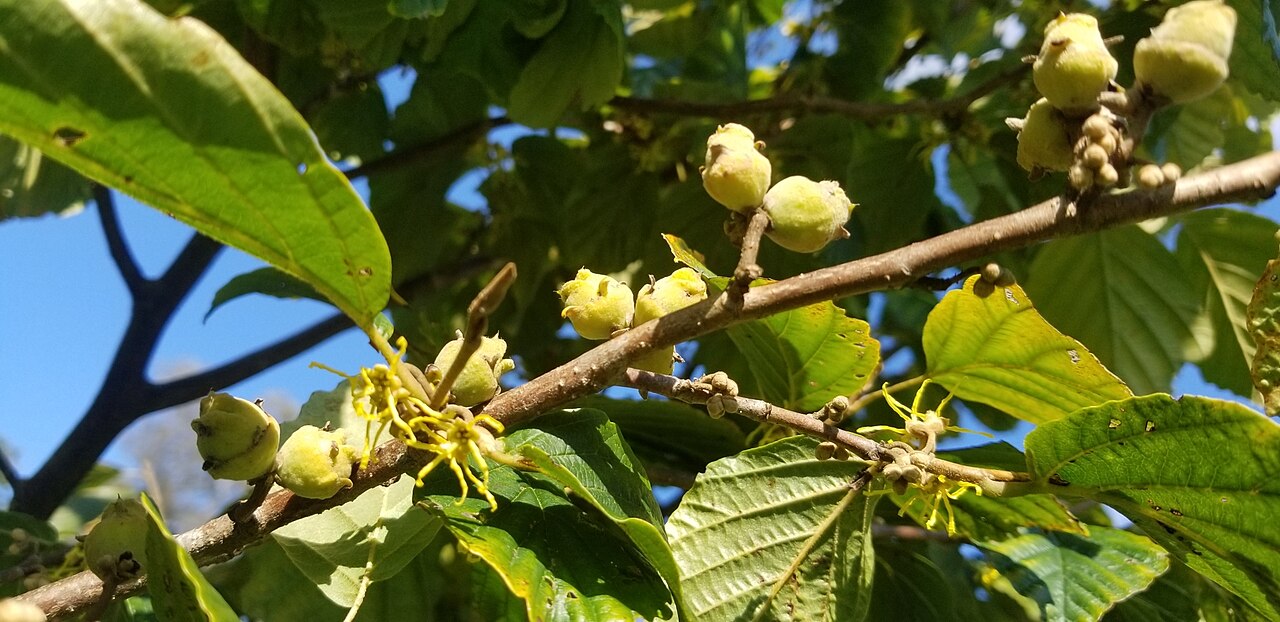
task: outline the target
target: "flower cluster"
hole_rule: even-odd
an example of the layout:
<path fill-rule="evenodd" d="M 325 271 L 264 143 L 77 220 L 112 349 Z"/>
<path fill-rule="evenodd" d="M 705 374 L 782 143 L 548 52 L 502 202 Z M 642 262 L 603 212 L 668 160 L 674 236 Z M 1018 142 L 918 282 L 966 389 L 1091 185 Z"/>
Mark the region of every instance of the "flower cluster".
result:
<path fill-rule="evenodd" d="M 410 447 L 432 453 L 434 457 L 417 475 L 417 485 L 422 486 L 425 478 L 439 465 L 446 463 L 457 476 L 461 490 L 460 503 L 466 499 L 471 485 L 488 501 L 491 508 L 496 510 L 496 500 L 488 489 L 489 471 L 482 447 L 491 444 L 492 435 L 504 432 L 501 423 L 486 414 L 475 416 L 468 408 L 452 403 L 439 412 L 414 394 L 404 383 L 402 358 L 408 346 L 403 337 L 396 342 L 398 350 L 387 364 L 361 369 L 358 375 L 352 376 L 317 363 L 311 364 L 349 379 L 355 413 L 367 421 L 360 468 L 366 468 L 371 458 L 373 440 L 389 428 L 391 435 Z M 379 424 L 375 433 L 372 426 Z"/>

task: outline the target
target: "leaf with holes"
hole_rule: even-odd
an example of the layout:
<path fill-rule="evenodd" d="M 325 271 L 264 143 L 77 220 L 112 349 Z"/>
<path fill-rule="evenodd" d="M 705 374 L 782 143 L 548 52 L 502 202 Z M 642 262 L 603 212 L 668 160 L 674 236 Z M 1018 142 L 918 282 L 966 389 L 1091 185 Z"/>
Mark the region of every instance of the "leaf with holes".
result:
<path fill-rule="evenodd" d="M 1006 576 L 1018 592 L 1036 601 L 1046 622 L 1089 622 L 1097 619 L 1118 602 L 1146 588 L 1169 567 L 1168 554 L 1147 537 L 1107 527 L 1092 526 L 1088 536 L 1053 532 L 1029 533 L 998 542 L 982 542 L 979 546 L 994 554 L 993 566 Z"/>
<path fill-rule="evenodd" d="M 1177 240 L 1176 253 L 1191 279 L 1194 290 L 1202 301 L 1215 336 L 1215 345 L 1208 357 L 1198 361 L 1206 380 L 1242 395 L 1248 395 L 1253 391 L 1249 367 L 1256 348 L 1246 326 L 1246 310 L 1255 286 L 1268 261 L 1275 257 L 1277 224 L 1273 221 L 1241 211 L 1228 209 L 1208 209 L 1183 216 L 1182 228 Z"/>
<path fill-rule="evenodd" d="M 876 499 L 849 488 L 865 466 L 853 461 L 818 461 L 815 456 L 817 441 L 799 436 L 748 451 L 710 464 L 670 518 L 667 527 L 681 575 L 686 604 L 697 620 L 861 620 L 869 607 L 874 566 L 870 527 Z"/>
<path fill-rule="evenodd" d="M 361 325 L 384 308 L 390 289 L 390 257 L 377 225 L 345 177 L 326 159 L 302 117 L 277 90 L 211 28 L 191 18 L 169 19 L 137 0 L 56 0 L 0 4 L 0 130 L 99 182 L 115 187 L 223 242 L 246 251 L 307 282 Z"/>
<path fill-rule="evenodd" d="M 1267 261 L 1266 268 L 1258 281 L 1246 310 L 1248 329 L 1256 348 L 1251 364 L 1250 373 L 1254 386 L 1261 396 L 1267 414 L 1273 416 L 1280 414 L 1280 260 Z"/>
<path fill-rule="evenodd" d="M 1129 389 L 1076 340 L 1059 332 L 1042 317 L 1019 286 L 993 287 L 974 275 L 966 281 L 962 289 L 949 292 L 929 315 L 924 328 L 923 345 L 928 365 L 928 374 L 962 399 L 988 404 L 1021 419 L 1036 423 L 1058 419 L 1080 408 L 1132 395 Z"/>
<path fill-rule="evenodd" d="M 1041 314 L 1055 327 L 1085 343 L 1096 356 L 1139 394 L 1168 390 L 1173 377 L 1185 360 L 1184 352 L 1208 352 L 1212 347 L 1212 337 L 1207 326 L 1197 325 L 1198 306 L 1190 281 L 1172 253 L 1154 237 L 1133 224 L 1088 235 L 1055 240 L 1040 250 L 1032 264 L 1026 290 Z"/>
<path fill-rule="evenodd" d="M 168 530 L 154 504 L 144 493 L 140 498 L 149 518 L 146 539 L 148 588 L 158 619 L 180 622 L 237 622 L 239 618 L 222 597 L 205 578 L 193 558 Z"/>
<path fill-rule="evenodd" d="M 762 392 L 761 399 L 795 410 L 815 411 L 837 395 L 855 395 L 861 392 L 879 363 L 880 343 L 870 335 L 870 326 L 863 320 L 848 317 L 843 309 L 830 302 L 823 302 L 729 327 L 727 332 L 747 363 Z"/>
<path fill-rule="evenodd" d="M 1267 617 L 1280 619 L 1280 524 L 1274 518 L 1280 515 L 1280 425 L 1240 404 L 1192 396 L 1175 400 L 1167 395 L 1151 395 L 1088 408 L 1037 428 L 1025 438 L 1030 472 L 1039 481 L 1066 494 L 1090 497 L 1123 513 L 1182 562 L 1237 595 Z"/>

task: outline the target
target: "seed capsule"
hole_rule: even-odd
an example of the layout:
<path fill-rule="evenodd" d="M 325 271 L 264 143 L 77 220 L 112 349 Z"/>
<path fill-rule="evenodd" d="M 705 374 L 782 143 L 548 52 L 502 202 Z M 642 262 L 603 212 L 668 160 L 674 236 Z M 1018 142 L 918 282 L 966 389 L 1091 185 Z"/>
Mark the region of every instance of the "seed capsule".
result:
<path fill-rule="evenodd" d="M 1065 171 L 1070 168 L 1074 159 L 1072 146 L 1069 140 L 1066 121 L 1047 99 L 1041 99 L 1031 106 L 1023 122 L 1022 129 L 1018 136 L 1017 162 L 1022 168 L 1034 174 L 1038 171 Z"/>
<path fill-rule="evenodd" d="M 299 427 L 286 441 L 278 453 L 276 477 L 278 482 L 298 496 L 314 499 L 327 499 L 342 489 L 352 487 L 351 473 L 353 465 L 360 453 L 358 449 L 346 443 L 344 430 L 327 431 L 310 425 Z"/>
<path fill-rule="evenodd" d="M 105 508 L 99 521 L 85 537 L 83 544 L 84 556 L 91 570 L 103 580 L 119 581 L 132 579 L 146 570 L 146 542 L 149 519 L 145 509 L 138 500 L 119 498 Z"/>
<path fill-rule="evenodd" d="M 211 393 L 200 401 L 200 416 L 190 424 L 197 436 L 197 448 L 204 461 L 202 468 L 216 479 L 251 481 L 265 475 L 273 467 L 275 454 L 279 446 L 279 424 L 255 403 L 224 393 Z"/>
<path fill-rule="evenodd" d="M 781 181 L 771 188 L 764 198 L 763 209 L 770 216 L 771 224 L 765 235 L 781 246 L 796 252 L 810 253 L 820 250 L 833 240 L 849 237 L 843 226 L 848 220 L 854 206 L 836 181 L 816 182 L 802 176 L 792 176 Z"/>
<path fill-rule="evenodd" d="M 609 339 L 615 332 L 627 328 L 631 325 L 634 309 L 632 293 L 628 287 L 605 275 L 596 274 L 584 268 L 579 270 L 575 279 L 562 285 L 558 292 L 564 304 L 562 317 L 569 319 L 577 332 L 586 339 L 601 340 Z"/>
<path fill-rule="evenodd" d="M 1138 82 L 1175 103 L 1184 103 L 1205 97 L 1217 89 L 1229 74 L 1228 61 L 1233 43 L 1237 18 L 1234 10 L 1219 0 L 1195 0 L 1168 10 L 1160 25 L 1153 29 L 1151 36 L 1138 41 L 1134 55 L 1134 71 Z"/>
<path fill-rule="evenodd" d="M 1044 43 L 1033 65 L 1033 80 L 1039 92 L 1057 108 L 1069 114 L 1086 113 L 1097 108 L 1097 98 L 1116 76 L 1118 64 L 1107 49 L 1095 18 L 1087 14 L 1074 13 L 1060 15 L 1046 26 Z"/>
<path fill-rule="evenodd" d="M 469 407 L 492 399 L 500 390 L 499 377 L 515 368 L 514 362 L 508 358 L 504 358 L 507 347 L 506 341 L 496 336 L 481 338 L 481 345 L 471 356 L 450 389 L 454 403 Z M 435 359 L 434 364 L 443 374 L 451 367 L 461 348 L 464 339 L 460 337 L 445 344 Z"/>
<path fill-rule="evenodd" d="M 764 144 L 757 142 L 751 130 L 739 124 L 731 123 L 719 127 L 713 135 L 708 138 L 704 166 L 701 170 L 704 188 L 713 199 L 731 210 L 742 212 L 760 205 L 771 181 L 771 163 L 758 149 Z"/>

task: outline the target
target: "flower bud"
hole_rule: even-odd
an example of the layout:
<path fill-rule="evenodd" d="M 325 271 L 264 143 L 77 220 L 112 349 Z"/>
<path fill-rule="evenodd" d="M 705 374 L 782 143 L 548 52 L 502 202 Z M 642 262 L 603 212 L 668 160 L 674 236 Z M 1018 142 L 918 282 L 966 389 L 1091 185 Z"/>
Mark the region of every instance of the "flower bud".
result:
<path fill-rule="evenodd" d="M 836 181 L 816 182 L 802 176 L 792 176 L 781 181 L 772 187 L 764 198 L 763 209 L 769 215 L 771 223 L 766 233 L 773 241 L 783 247 L 796 252 L 817 252 L 833 240 L 846 238 L 850 234 L 842 227 L 848 220 L 854 206 Z"/>
<path fill-rule="evenodd" d="M 342 489 L 352 487 L 351 475 L 353 464 L 360 452 L 356 447 L 346 444 L 344 430 L 327 431 L 308 424 L 296 430 L 284 443 L 278 454 L 276 476 L 278 483 L 298 496 L 314 499 L 327 499 Z"/>
<path fill-rule="evenodd" d="M 586 339 L 599 340 L 609 339 L 614 333 L 630 326 L 634 311 L 634 300 L 628 287 L 605 275 L 596 274 L 584 268 L 579 270 L 575 279 L 562 285 L 558 292 L 564 304 L 562 317 L 569 319 L 577 332 Z"/>
<path fill-rule="evenodd" d="M 771 162 L 758 150 L 762 143 L 756 142 L 753 133 L 742 125 L 731 123 L 719 127 L 708 139 L 704 166 L 701 170 L 704 188 L 714 200 L 734 211 L 745 211 L 760 205 L 771 181 Z"/>
<path fill-rule="evenodd" d="M 1233 43 L 1236 20 L 1236 11 L 1219 0 L 1194 0 L 1167 12 L 1161 24 L 1152 30 L 1152 35 L 1139 41 L 1134 52 L 1134 70 L 1138 82 L 1176 104 L 1199 99 L 1215 91 L 1229 75 L 1228 61 Z"/>
<path fill-rule="evenodd" d="M 1041 99 L 1032 105 L 1022 123 L 1022 128 L 1018 135 L 1017 161 L 1020 166 L 1033 174 L 1043 170 L 1054 171 L 1066 171 L 1071 167 L 1073 160 L 1073 150 L 1069 139 L 1066 121 L 1047 99 Z"/>
<path fill-rule="evenodd" d="M 146 510 L 138 500 L 119 498 L 105 508 L 99 521 L 84 538 L 83 552 L 90 569 L 104 581 L 120 581 L 132 579 L 146 570 L 146 543 L 149 519 Z"/>
<path fill-rule="evenodd" d="M 695 270 L 686 267 L 678 269 L 670 275 L 645 286 L 638 293 L 635 306 L 634 325 L 639 325 L 692 305 L 707 298 L 707 287 Z"/>
<path fill-rule="evenodd" d="M 47 618 L 43 610 L 35 604 L 11 598 L 0 599 L 0 620 L 7 622 L 45 622 Z"/>
<path fill-rule="evenodd" d="M 468 407 L 490 400 L 500 391 L 499 377 L 515 368 L 514 362 L 508 358 L 504 358 L 507 347 L 505 340 L 496 337 L 481 337 L 481 345 L 472 355 L 450 389 L 453 396 L 453 402 Z M 445 344 L 435 359 L 434 364 L 442 373 L 447 373 L 457 356 L 463 343 L 462 336 Z"/>
<path fill-rule="evenodd" d="M 197 448 L 204 461 L 202 468 L 216 479 L 252 481 L 268 473 L 274 464 L 275 454 L 279 446 L 279 424 L 255 403 L 224 393 L 211 393 L 200 401 L 200 416 L 190 424 L 197 436 Z"/>
<path fill-rule="evenodd" d="M 1116 76 L 1118 64 L 1107 49 L 1095 18 L 1086 13 L 1061 14 L 1045 27 L 1045 40 L 1033 66 L 1033 80 L 1038 90 L 1052 105 L 1069 114 L 1083 113 L 1096 109 L 1098 96 Z"/>

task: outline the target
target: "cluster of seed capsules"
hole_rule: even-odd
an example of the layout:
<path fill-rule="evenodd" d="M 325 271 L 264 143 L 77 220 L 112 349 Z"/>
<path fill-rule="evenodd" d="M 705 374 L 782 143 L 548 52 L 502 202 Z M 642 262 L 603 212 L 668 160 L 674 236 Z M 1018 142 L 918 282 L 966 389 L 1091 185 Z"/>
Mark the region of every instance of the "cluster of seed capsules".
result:
<path fill-rule="evenodd" d="M 1101 33 L 1096 18 L 1083 13 L 1063 14 L 1046 25 L 1044 43 L 1033 64 L 1033 81 L 1043 97 L 1030 107 L 1025 118 L 1006 121 L 1018 134 L 1017 162 L 1035 179 L 1052 172 L 1066 172 L 1070 185 L 1080 192 L 1128 185 L 1132 181 L 1149 190 L 1176 181 L 1183 171 L 1175 164 L 1141 164 L 1134 173 L 1133 142 L 1136 124 L 1146 124 L 1129 115 L 1135 110 L 1189 102 L 1212 94 L 1226 78 L 1236 23 L 1236 12 L 1220 0 L 1195 0 L 1169 10 L 1150 36 L 1137 42 L 1133 60 L 1136 84 L 1125 92 L 1114 83 L 1119 66 Z"/>

